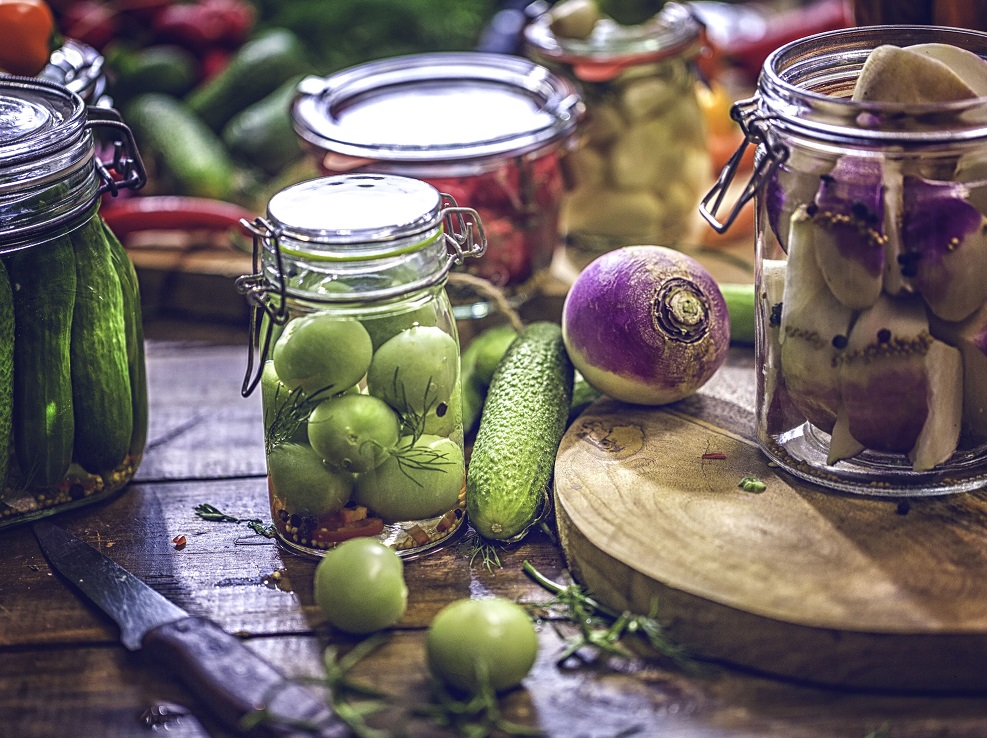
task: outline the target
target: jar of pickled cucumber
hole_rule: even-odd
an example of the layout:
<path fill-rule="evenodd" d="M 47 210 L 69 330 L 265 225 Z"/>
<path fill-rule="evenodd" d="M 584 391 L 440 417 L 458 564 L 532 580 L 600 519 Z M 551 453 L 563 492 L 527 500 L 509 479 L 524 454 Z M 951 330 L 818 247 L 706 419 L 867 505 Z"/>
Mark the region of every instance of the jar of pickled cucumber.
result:
<path fill-rule="evenodd" d="M 533 291 L 533 279 L 549 267 L 557 246 L 559 213 L 564 190 L 563 161 L 573 143 L 583 105 L 571 82 L 526 59 L 500 54 L 473 52 L 438 52 L 403 56 L 365 63 L 322 78 L 313 77 L 301 81 L 292 114 L 296 133 L 325 175 L 371 172 L 421 179 L 475 209 L 483 220 L 490 244 L 484 259 L 467 267 L 470 272 L 499 287 L 519 304 Z M 491 307 L 470 293 L 453 299 L 457 318 L 483 318 Z"/>
<path fill-rule="evenodd" d="M 147 405 L 143 334 L 136 274 L 128 256 L 97 213 L 102 194 L 142 186 L 146 177 L 130 132 L 113 110 L 88 108 L 79 96 L 56 83 L 0 76 L 0 529 L 101 499 L 121 489 L 132 478 L 143 455 L 147 431 Z M 115 151 L 114 162 L 101 162 L 96 159 L 94 135 Z"/>
<path fill-rule="evenodd" d="M 757 425 L 760 444 L 770 458 L 792 474 L 833 489 L 873 495 L 929 495 L 981 489 L 987 481 L 987 93 L 987 33 L 930 26 L 873 26 L 810 36 L 776 50 L 765 62 L 755 98 L 737 103 L 734 112 L 757 151 L 754 173 L 744 192 L 757 198 Z M 715 213 L 734 171 L 729 166 L 703 202 L 707 217 L 721 233 L 743 205 L 744 197 L 723 217 Z"/>
<path fill-rule="evenodd" d="M 458 334 L 445 284 L 450 268 L 485 251 L 486 241 L 479 216 L 423 181 L 390 175 L 352 174 L 326 177 L 288 187 L 270 199 L 266 217 L 253 222 L 255 273 L 237 281 L 261 322 L 257 335 L 258 368 L 248 365 L 244 395 L 261 383 L 271 513 L 278 540 L 291 551 L 318 555 L 350 537 L 372 536 L 406 556 L 423 552 L 447 540 L 461 525 L 465 502 L 465 472 Z"/>
<path fill-rule="evenodd" d="M 695 209 L 712 178 L 705 123 L 697 95 L 698 78 L 695 63 L 702 49 L 700 26 L 684 6 L 668 2 L 660 12 L 644 23 L 627 27 L 605 17 L 589 18 L 578 30 L 557 22 L 551 11 L 540 16 L 524 30 L 527 55 L 577 84 L 586 106 L 586 117 L 580 128 L 580 146 L 566 159 L 570 189 L 564 197 L 561 218 L 566 257 L 578 269 L 603 253 L 622 246 L 640 244 L 682 244 L 694 242 L 703 228 Z"/>

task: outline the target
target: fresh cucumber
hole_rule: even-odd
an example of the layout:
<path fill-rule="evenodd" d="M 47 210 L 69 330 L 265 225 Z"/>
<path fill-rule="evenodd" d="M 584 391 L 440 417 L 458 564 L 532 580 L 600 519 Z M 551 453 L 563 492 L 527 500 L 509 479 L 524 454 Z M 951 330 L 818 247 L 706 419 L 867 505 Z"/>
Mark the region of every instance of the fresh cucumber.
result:
<path fill-rule="evenodd" d="M 310 71 L 303 45 L 293 32 L 282 28 L 274 28 L 260 34 L 240 47 L 223 71 L 208 80 L 194 90 L 185 98 L 189 108 L 201 118 L 209 127 L 218 132 L 237 112 L 269 95 L 290 78 Z"/>
<path fill-rule="evenodd" d="M 113 469 L 123 461 L 129 451 L 133 425 L 132 399 L 127 351 L 125 308 L 120 278 L 105 238 L 101 219 L 95 217 L 73 233 L 71 239 L 75 254 L 77 286 L 71 333 L 71 370 L 75 424 L 74 460 L 89 472 L 105 472 Z"/>
<path fill-rule="evenodd" d="M 158 93 L 145 93 L 133 99 L 125 108 L 125 117 L 133 130 L 142 153 L 155 168 L 157 178 L 174 187 L 179 194 L 222 199 L 231 191 L 233 165 L 223 143 L 183 102 L 171 96 Z"/>
<path fill-rule="evenodd" d="M 292 124 L 291 107 L 301 75 L 291 77 L 276 90 L 259 101 L 238 112 L 223 128 L 222 140 L 232 154 L 242 158 L 272 175 L 277 174 L 302 156 L 302 150 Z"/>
<path fill-rule="evenodd" d="M 529 325 L 519 334 L 497 366 L 488 391 L 467 474 L 467 515 L 480 536 L 493 540 L 512 541 L 520 539 L 539 518 L 546 506 L 556 455 L 565 429 L 571 403 L 574 370 L 563 343 L 559 324 L 541 321 Z"/>
<path fill-rule="evenodd" d="M 133 427 L 129 450 L 135 465 L 142 455 L 146 444 L 148 429 L 148 403 L 144 338 L 138 279 L 134 265 L 115 235 L 106 223 L 101 220 L 102 229 L 120 280 L 123 299 L 123 309 L 126 326 L 126 345 L 132 403 Z"/>
<path fill-rule="evenodd" d="M 15 328 L 13 294 L 7 273 L 2 261 L 0 261 L 0 495 L 5 485 L 8 471 L 12 430 L 14 340 Z"/>
<path fill-rule="evenodd" d="M 730 319 L 730 339 L 731 343 L 742 345 L 753 345 L 755 341 L 755 288 L 753 284 L 743 284 L 726 283 L 718 285 L 726 302 Z"/>
<path fill-rule="evenodd" d="M 72 324 L 77 282 L 74 251 L 70 237 L 64 236 L 47 243 L 13 253 L 8 258 L 7 265 L 14 297 L 15 334 L 13 431 L 15 453 L 26 484 L 33 487 L 49 487 L 63 479 L 71 463 L 74 438 L 74 418 L 70 359 Z"/>

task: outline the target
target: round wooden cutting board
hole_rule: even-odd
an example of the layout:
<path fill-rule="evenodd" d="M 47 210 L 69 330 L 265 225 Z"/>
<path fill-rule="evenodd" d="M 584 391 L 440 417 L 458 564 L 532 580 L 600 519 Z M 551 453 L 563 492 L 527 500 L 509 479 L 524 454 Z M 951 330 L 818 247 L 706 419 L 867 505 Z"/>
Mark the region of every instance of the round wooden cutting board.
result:
<path fill-rule="evenodd" d="M 987 494 L 982 492 L 933 498 L 867 498 L 826 491 L 770 467 L 754 441 L 753 365 L 732 361 L 695 397 L 665 408 L 646 408 L 604 399 L 596 402 L 571 425 L 562 442 L 555 468 L 555 504 L 561 541 L 573 576 L 613 609 L 646 612 L 656 601 L 659 619 L 697 656 L 807 682 L 898 691 L 987 691 Z M 767 484 L 761 494 L 741 490 L 738 482 L 751 475 Z"/>

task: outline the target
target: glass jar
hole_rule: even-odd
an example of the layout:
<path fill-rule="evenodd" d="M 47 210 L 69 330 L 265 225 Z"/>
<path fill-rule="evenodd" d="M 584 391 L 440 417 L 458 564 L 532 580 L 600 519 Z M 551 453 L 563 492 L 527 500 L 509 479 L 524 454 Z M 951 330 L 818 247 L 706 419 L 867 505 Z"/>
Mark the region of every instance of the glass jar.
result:
<path fill-rule="evenodd" d="M 483 220 L 490 246 L 483 260 L 471 266 L 470 271 L 511 293 L 519 301 L 524 298 L 526 282 L 550 264 L 558 239 L 558 219 L 563 187 L 561 161 L 571 145 L 582 106 L 573 86 L 526 59 L 497 54 L 468 52 L 409 55 L 363 64 L 325 77 L 302 80 L 293 109 L 294 127 L 325 174 L 375 172 L 421 179 L 475 209 Z M 484 317 L 482 303 L 474 303 L 465 311 L 456 310 L 459 317 Z"/>
<path fill-rule="evenodd" d="M 627 245 L 644 244 L 669 245 L 695 243 L 703 223 L 696 215 L 696 205 L 712 180 L 705 121 L 698 99 L 696 61 L 701 48 L 700 26 L 685 7 L 671 2 L 649 21 L 635 26 L 623 26 L 607 18 L 598 19 L 587 38 L 562 38 L 551 31 L 551 13 L 543 14 L 525 29 L 527 55 L 577 83 L 586 105 L 586 117 L 580 133 L 580 147 L 566 160 L 572 187 L 563 200 L 562 225 L 567 261 L 578 270 L 602 253 Z"/>
<path fill-rule="evenodd" d="M 814 35 L 778 49 L 766 60 L 755 98 L 738 103 L 734 111 L 751 142 L 758 144 L 755 169 L 745 193 L 757 199 L 757 422 L 759 441 L 768 456 L 793 475 L 839 490 L 876 495 L 927 495 L 977 489 L 987 481 L 987 244 L 987 97 L 940 104 L 857 103 L 850 96 L 865 59 L 878 45 L 951 44 L 987 57 L 987 33 L 924 26 L 877 26 Z M 745 201 L 742 197 L 721 224 L 714 216 L 734 170 L 728 166 L 702 204 L 708 218 L 721 233 Z"/>
<path fill-rule="evenodd" d="M 444 285 L 450 268 L 468 256 L 481 256 L 486 244 L 479 216 L 423 181 L 387 175 L 351 174 L 317 179 L 286 188 L 270 199 L 266 218 L 254 222 L 254 274 L 242 277 L 237 284 L 262 318 L 258 339 L 260 371 L 248 364 L 244 395 L 261 383 L 272 517 L 279 541 L 291 551 L 317 555 L 353 536 L 372 536 L 406 556 L 438 546 L 460 527 L 465 507 L 465 475 L 458 333 Z"/>
<path fill-rule="evenodd" d="M 80 97 L 55 83 L 0 76 L 0 529 L 101 499 L 122 488 L 131 479 L 143 455 L 147 431 L 147 397 L 139 294 L 135 271 L 126 253 L 98 215 L 100 196 L 121 187 L 140 188 L 146 179 L 130 131 L 111 110 L 87 108 Z M 115 144 L 115 162 L 104 164 L 95 157 L 94 130 L 110 135 Z"/>

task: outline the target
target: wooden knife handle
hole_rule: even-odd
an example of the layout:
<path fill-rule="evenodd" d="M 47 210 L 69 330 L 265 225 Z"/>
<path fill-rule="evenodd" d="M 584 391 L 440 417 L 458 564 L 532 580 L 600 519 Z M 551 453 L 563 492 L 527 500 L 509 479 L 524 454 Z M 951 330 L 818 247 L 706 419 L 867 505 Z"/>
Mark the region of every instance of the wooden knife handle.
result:
<path fill-rule="evenodd" d="M 332 715 L 325 701 L 303 686 L 287 681 L 281 672 L 246 646 L 242 641 L 206 618 L 190 617 L 160 626 L 147 632 L 143 639 L 143 649 L 147 655 L 167 665 L 201 702 L 203 706 L 236 731 L 240 732 L 239 722 L 244 716 L 266 707 L 275 715 L 320 726 L 320 730 L 313 733 L 270 725 L 264 727 L 268 734 L 284 738 L 297 735 L 324 738 L 342 738 L 349 735 L 347 727 Z"/>

